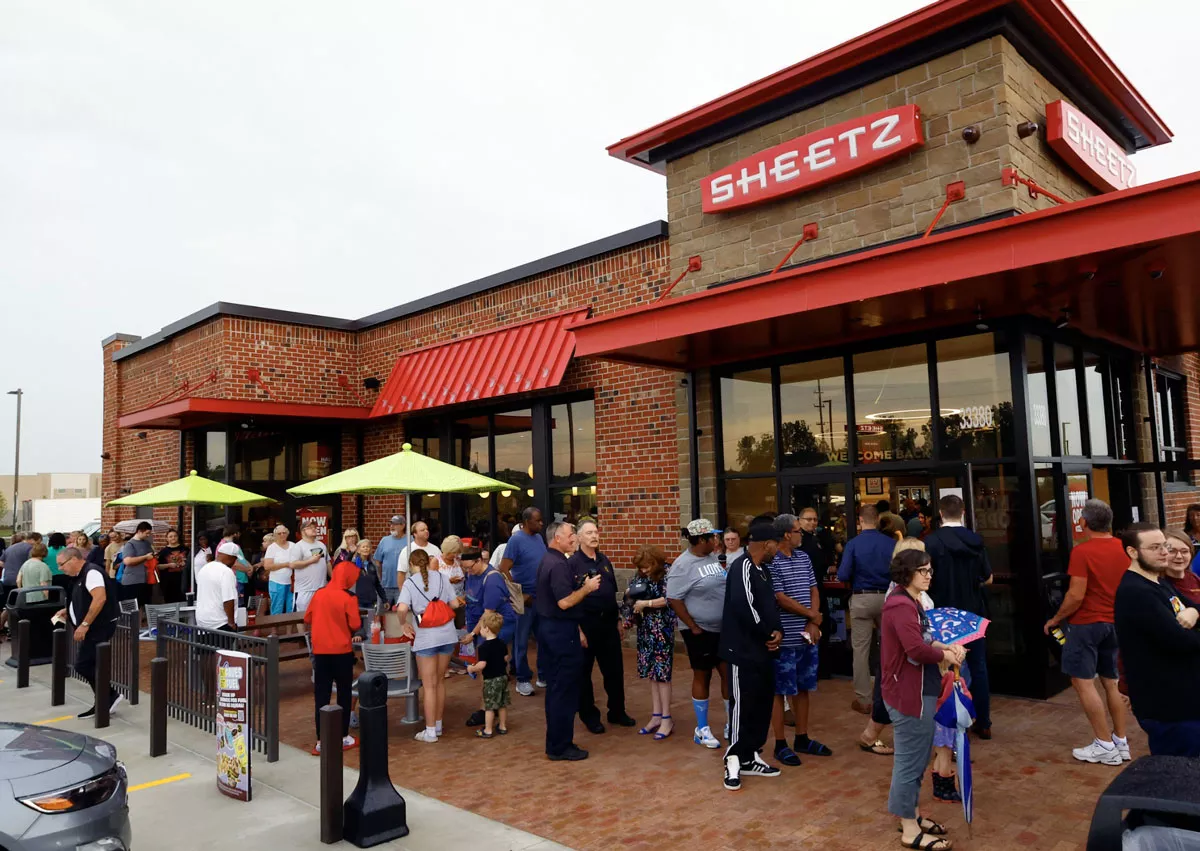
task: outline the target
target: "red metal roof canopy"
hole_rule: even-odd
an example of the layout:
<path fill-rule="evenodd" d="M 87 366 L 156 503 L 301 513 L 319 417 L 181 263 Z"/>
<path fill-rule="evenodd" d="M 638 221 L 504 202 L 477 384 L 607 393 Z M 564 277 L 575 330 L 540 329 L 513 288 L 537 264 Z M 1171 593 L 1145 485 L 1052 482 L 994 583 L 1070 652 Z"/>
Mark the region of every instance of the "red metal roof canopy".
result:
<path fill-rule="evenodd" d="M 1073 66 L 1153 145 L 1169 143 L 1172 132 L 1092 38 L 1061 0 L 941 0 L 806 60 L 747 85 L 609 146 L 609 155 L 644 166 L 648 164 L 637 156 L 657 147 L 681 139 L 784 96 L 860 66 L 950 28 L 978 18 L 1006 6 L 1014 7 L 1033 21 L 1043 36 L 1050 38 L 1058 49 L 1060 60 Z"/>
<path fill-rule="evenodd" d="M 260 418 L 290 420 L 362 420 L 368 417 L 370 409 L 364 406 L 342 406 L 299 404 L 194 397 L 172 401 L 120 416 L 117 427 L 124 429 L 189 429 L 226 422 L 240 418 Z"/>
<path fill-rule="evenodd" d="M 371 413 L 373 418 L 554 387 L 561 382 L 575 348 L 575 339 L 568 326 L 588 315 L 586 310 L 576 310 L 402 354 L 396 363 Z"/>
<path fill-rule="evenodd" d="M 1200 349 L 1200 305 L 1195 296 L 1195 281 L 1200 280 L 1200 174 L 1196 173 L 1028 214 L 820 262 L 592 319 L 574 327 L 579 356 L 686 370 L 835 345 L 849 341 L 977 321 L 977 310 L 987 319 L 1013 315 L 1032 315 L 1067 321 L 1084 332 L 1156 356 Z"/>

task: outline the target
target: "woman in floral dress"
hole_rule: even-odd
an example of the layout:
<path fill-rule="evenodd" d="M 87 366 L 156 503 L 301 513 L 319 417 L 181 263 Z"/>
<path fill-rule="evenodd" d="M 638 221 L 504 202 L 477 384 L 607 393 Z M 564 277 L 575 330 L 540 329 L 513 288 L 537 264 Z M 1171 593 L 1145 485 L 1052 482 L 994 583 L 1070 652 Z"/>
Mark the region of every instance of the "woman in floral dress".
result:
<path fill-rule="evenodd" d="M 642 546 L 632 560 L 640 577 L 645 579 L 648 589 L 644 594 L 638 594 L 636 599 L 630 599 L 628 592 L 622 610 L 626 626 L 637 625 L 638 677 L 650 681 L 653 709 L 651 721 L 638 732 L 642 735 L 652 735 L 657 742 L 666 739 L 673 732 L 673 723 L 670 715 L 672 666 L 676 623 L 676 616 L 666 600 L 666 557 L 662 549 L 656 546 Z"/>

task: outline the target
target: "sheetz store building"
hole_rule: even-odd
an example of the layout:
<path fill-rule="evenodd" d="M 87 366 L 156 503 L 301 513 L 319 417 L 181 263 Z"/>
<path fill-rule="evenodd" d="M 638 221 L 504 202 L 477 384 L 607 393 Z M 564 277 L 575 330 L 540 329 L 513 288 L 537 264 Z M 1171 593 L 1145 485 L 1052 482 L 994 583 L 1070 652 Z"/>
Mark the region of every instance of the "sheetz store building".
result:
<path fill-rule="evenodd" d="M 855 533 L 856 505 L 961 494 L 994 564 L 989 641 L 994 689 L 1044 697 L 1065 685 L 1041 626 L 1060 596 L 1083 502 L 1092 495 L 1112 503 L 1118 525 L 1139 519 L 1180 526 L 1200 486 L 1200 173 L 1140 186 L 1135 153 L 1172 140 L 1167 126 L 1059 0 L 942 0 L 924 9 L 614 144 L 608 154 L 665 176 L 668 217 L 360 320 L 343 320 L 219 302 L 145 338 L 116 333 L 104 342 L 104 500 L 166 481 L 191 469 L 279 499 L 278 505 L 201 515 L 210 527 L 233 519 L 254 532 L 313 513 L 335 532 L 350 524 L 377 541 L 400 502 L 378 496 L 303 503 L 285 495 L 289 486 L 398 451 L 403 444 L 514 484 L 499 495 L 420 495 L 413 513 L 429 521 L 435 541 L 452 532 L 502 543 L 525 505 L 538 505 L 550 516 L 597 515 L 613 563 L 622 568 L 642 542 L 680 551 L 679 527 L 695 515 L 737 527 L 757 513 L 817 507 L 827 539 L 839 544 Z M 833 644 L 834 666 L 850 668 L 843 620 Z M 162 520 L 187 523 L 186 511 L 156 509 Z M 846 591 L 831 584 L 825 591 L 843 608 Z"/>

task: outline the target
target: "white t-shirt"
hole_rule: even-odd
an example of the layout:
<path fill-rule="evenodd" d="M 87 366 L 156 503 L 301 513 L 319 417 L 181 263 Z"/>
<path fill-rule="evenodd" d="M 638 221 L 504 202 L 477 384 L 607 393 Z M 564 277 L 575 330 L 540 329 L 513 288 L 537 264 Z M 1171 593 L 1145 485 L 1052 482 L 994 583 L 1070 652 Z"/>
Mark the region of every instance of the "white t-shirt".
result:
<path fill-rule="evenodd" d="M 96 589 L 105 587 L 104 579 L 99 571 L 89 570 L 86 577 L 85 584 L 85 588 L 89 593 Z M 75 624 L 75 616 L 73 607 L 68 604 L 67 608 L 72 625 Z"/>
<path fill-rule="evenodd" d="M 447 564 L 444 559 L 439 559 L 439 561 L 434 563 L 438 571 L 442 573 L 452 580 L 463 580 L 465 576 L 463 569 L 457 560 Z"/>
<path fill-rule="evenodd" d="M 198 572 L 208 563 L 211 557 L 211 552 L 207 549 L 201 549 L 195 554 L 193 561 L 193 570 L 198 576 Z"/>
<path fill-rule="evenodd" d="M 499 544 L 496 549 L 492 554 L 489 560 L 490 565 L 498 568 L 503 558 L 506 547 L 506 543 Z"/>
<path fill-rule="evenodd" d="M 236 601 L 238 597 L 236 578 L 233 570 L 220 562 L 213 560 L 198 575 L 196 581 L 197 592 L 195 617 L 198 625 L 208 629 L 218 629 L 229 624 L 223 604 L 231 600 Z"/>
<path fill-rule="evenodd" d="M 430 570 L 429 575 L 429 591 L 424 590 L 424 583 L 419 570 L 411 575 L 401 588 L 398 601 L 405 604 L 413 613 L 422 614 L 433 599 L 440 599 L 447 604 L 451 603 L 455 596 L 454 587 L 449 581 L 448 577 L 439 571 Z M 457 629 L 453 620 L 445 624 L 433 627 L 415 626 L 416 634 L 413 643 L 413 651 L 423 650 L 457 642 Z"/>
<path fill-rule="evenodd" d="M 277 563 L 294 561 L 293 552 L 299 552 L 292 543 L 281 546 L 277 542 L 273 542 L 268 548 L 263 559 L 269 559 Z M 283 568 L 268 572 L 269 582 L 275 584 L 290 585 L 293 572 L 291 568 Z"/>
<path fill-rule="evenodd" d="M 328 573 L 328 550 L 325 544 L 319 540 L 315 540 L 311 543 L 302 540 L 293 545 L 290 560 L 294 562 L 308 559 L 316 555 L 320 555 L 320 559 L 313 564 L 303 568 L 294 568 L 294 589 L 297 593 L 318 591 L 327 583 Z"/>
<path fill-rule="evenodd" d="M 399 554 L 397 567 L 398 573 L 408 573 L 409 569 L 409 555 L 413 544 L 409 544 Z M 425 551 L 430 557 L 431 566 L 436 570 L 437 560 L 442 555 L 439 547 L 431 543 L 425 545 L 417 548 Z"/>

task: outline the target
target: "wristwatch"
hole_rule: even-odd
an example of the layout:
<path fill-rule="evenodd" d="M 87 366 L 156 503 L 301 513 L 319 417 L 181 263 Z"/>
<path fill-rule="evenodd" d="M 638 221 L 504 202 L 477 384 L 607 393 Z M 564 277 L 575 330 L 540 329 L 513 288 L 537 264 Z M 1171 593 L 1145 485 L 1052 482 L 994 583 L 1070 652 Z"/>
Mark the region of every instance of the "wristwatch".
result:
<path fill-rule="evenodd" d="M 89 628 L 90 627 L 90 623 L 88 621 L 84 621 L 79 625 L 85 628 Z"/>

